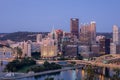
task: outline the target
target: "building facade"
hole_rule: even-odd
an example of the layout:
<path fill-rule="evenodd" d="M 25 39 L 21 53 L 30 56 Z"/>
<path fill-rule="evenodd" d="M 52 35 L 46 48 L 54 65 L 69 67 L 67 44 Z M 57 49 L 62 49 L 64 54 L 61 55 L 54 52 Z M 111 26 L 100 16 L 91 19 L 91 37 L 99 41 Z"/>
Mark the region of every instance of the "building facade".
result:
<path fill-rule="evenodd" d="M 100 54 L 104 54 L 102 55 L 106 54 L 110 54 L 110 44 L 111 40 L 106 38 L 104 38 L 100 40 L 99 44 L 100 50 Z"/>
<path fill-rule="evenodd" d="M 42 40 L 40 50 L 41 48 L 41 57 L 44 58 L 52 58 L 56 56 L 57 56 L 57 45 L 56 45 L 54 40 L 50 38 L 46 38 Z"/>
<path fill-rule="evenodd" d="M 73 35 L 77 36 L 78 39 L 79 37 L 79 19 L 75 18 L 71 18 L 70 23 L 70 31 Z"/>
<path fill-rule="evenodd" d="M 113 43 L 119 44 L 120 38 L 120 30 L 118 26 L 114 25 L 113 28 Z"/>
<path fill-rule="evenodd" d="M 93 20 L 90 24 L 81 24 L 80 31 L 80 41 L 87 44 L 92 44 L 96 43 L 96 24 Z"/>
<path fill-rule="evenodd" d="M 39 43 L 42 41 L 42 34 L 37 34 L 36 38 L 36 42 Z"/>
<path fill-rule="evenodd" d="M 32 40 L 31 42 L 30 40 L 26 42 L 24 41 L 21 46 L 22 52 L 23 52 L 22 57 L 26 57 L 25 56 L 27 57 L 31 57 L 32 49 Z"/>
<path fill-rule="evenodd" d="M 113 54 L 119 54 L 120 52 L 119 53 L 120 49 L 120 28 L 118 26 L 114 25 L 113 26 L 113 41 L 110 45 L 110 53 Z"/>

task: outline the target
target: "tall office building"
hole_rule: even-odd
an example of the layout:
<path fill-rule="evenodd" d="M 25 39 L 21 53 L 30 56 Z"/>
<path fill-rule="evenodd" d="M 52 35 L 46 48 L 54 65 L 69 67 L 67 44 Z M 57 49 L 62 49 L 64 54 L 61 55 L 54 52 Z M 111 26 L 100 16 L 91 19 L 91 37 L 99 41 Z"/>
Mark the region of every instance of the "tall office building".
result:
<path fill-rule="evenodd" d="M 73 35 L 77 36 L 78 39 L 79 37 L 79 19 L 75 18 L 71 18 L 70 22 L 70 26 L 71 30 L 70 30 Z"/>
<path fill-rule="evenodd" d="M 113 28 L 113 43 L 114 43 L 118 44 L 120 41 L 120 30 L 118 26 L 114 25 Z"/>
<path fill-rule="evenodd" d="M 91 42 L 91 35 L 90 28 L 90 24 L 81 24 L 80 29 L 80 41 L 83 43 L 87 43 L 87 44 Z"/>
<path fill-rule="evenodd" d="M 82 43 L 93 44 L 96 42 L 96 24 L 93 20 L 90 24 L 81 24 L 80 31 L 80 40 Z"/>
<path fill-rule="evenodd" d="M 106 54 L 110 54 L 110 44 L 111 40 L 107 38 L 102 38 L 104 39 L 100 39 L 99 43 L 100 49 L 100 54 L 104 54 L 102 55 Z"/>
<path fill-rule="evenodd" d="M 120 54 L 120 30 L 118 26 L 114 25 L 113 26 L 113 43 L 111 43 L 110 48 L 110 53 L 113 54 Z"/>
<path fill-rule="evenodd" d="M 90 25 L 91 29 L 91 39 L 92 43 L 95 43 L 96 41 L 96 22 L 95 21 L 91 21 Z"/>

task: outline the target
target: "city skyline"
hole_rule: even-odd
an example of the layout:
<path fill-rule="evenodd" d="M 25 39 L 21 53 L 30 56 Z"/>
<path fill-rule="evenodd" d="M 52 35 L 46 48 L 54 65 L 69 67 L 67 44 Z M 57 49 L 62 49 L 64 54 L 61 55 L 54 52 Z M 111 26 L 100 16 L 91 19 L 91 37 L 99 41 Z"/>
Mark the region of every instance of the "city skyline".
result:
<path fill-rule="evenodd" d="M 120 22 L 119 14 L 120 16 L 120 11 L 118 11 L 120 1 L 116 0 L 87 0 L 30 0 L 0 0 L 0 80 L 14 80 L 18 79 L 25 80 L 37 80 L 35 79 L 44 80 L 101 80 L 120 80 L 120 66 L 120 27 Z"/>
<path fill-rule="evenodd" d="M 39 1 L 39 0 L 34 1 L 32 0 L 19 0 L 21 1 L 16 0 L 12 1 L 13 0 L 1 0 L 0 3 L 0 12 L 1 10 L 0 17 L 0 31 L 1 33 L 5 33 L 21 31 L 25 31 L 40 32 L 49 32 L 51 31 L 53 26 L 56 28 L 54 29 L 60 29 L 70 32 L 70 19 L 73 18 L 78 18 L 80 24 L 83 23 L 87 23 L 91 21 L 95 21 L 96 23 L 96 28 L 97 32 L 112 32 L 112 27 L 114 24 L 118 26 L 120 26 L 120 19 L 119 17 L 120 11 L 118 11 L 118 9 L 120 1 L 119 0 L 115 0 L 107 1 L 109 0 L 104 1 L 104 0 L 99 1 L 95 0 L 90 1 L 86 0 L 72 1 L 74 0 L 58 1 L 54 0 L 50 1 L 44 0 Z"/>

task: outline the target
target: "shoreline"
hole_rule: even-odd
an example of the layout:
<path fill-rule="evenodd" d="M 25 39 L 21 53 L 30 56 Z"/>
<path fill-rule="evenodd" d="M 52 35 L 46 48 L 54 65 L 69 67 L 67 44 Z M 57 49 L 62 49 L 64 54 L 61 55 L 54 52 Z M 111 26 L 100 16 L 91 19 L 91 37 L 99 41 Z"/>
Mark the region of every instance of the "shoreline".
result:
<path fill-rule="evenodd" d="M 41 75 L 53 73 L 58 72 L 70 70 L 75 69 L 82 68 L 80 67 L 69 67 L 71 68 L 60 69 L 47 71 L 35 73 L 24 73 L 23 76 L 15 77 L 4 77 L 0 78 L 2 80 L 12 80 L 24 78 L 36 76 Z"/>

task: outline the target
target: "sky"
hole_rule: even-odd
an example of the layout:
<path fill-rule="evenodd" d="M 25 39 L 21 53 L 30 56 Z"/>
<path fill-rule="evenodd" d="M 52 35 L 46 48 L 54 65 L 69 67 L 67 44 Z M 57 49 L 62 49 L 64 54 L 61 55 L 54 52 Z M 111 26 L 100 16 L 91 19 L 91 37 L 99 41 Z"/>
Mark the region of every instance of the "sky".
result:
<path fill-rule="evenodd" d="M 96 23 L 97 32 L 112 32 L 112 27 L 114 24 L 118 26 L 120 26 L 120 0 L 0 0 L 0 33 L 5 33 L 21 31 L 43 32 L 47 32 L 52 30 L 53 26 L 54 26 L 55 29 L 61 29 L 67 32 L 71 31 L 70 30 L 70 18 L 78 18 L 80 24 L 86 23 L 90 23 L 91 21 L 95 21 Z"/>

